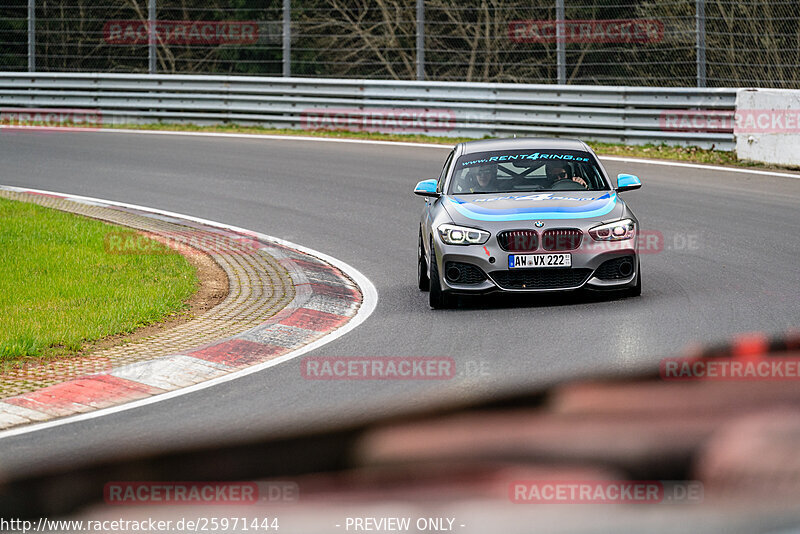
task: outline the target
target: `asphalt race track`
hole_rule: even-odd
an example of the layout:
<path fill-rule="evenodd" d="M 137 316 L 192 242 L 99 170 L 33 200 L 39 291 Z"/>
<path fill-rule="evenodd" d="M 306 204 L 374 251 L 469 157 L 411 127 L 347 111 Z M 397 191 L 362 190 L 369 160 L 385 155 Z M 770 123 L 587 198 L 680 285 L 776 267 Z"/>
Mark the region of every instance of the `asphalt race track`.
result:
<path fill-rule="evenodd" d="M 69 466 L 134 451 L 143 452 L 313 429 L 481 396 L 502 395 L 561 379 L 593 373 L 625 373 L 656 365 L 661 358 L 680 354 L 689 343 L 722 341 L 736 333 L 754 331 L 778 332 L 800 324 L 800 179 L 634 163 L 605 162 L 608 173 L 629 172 L 642 177 L 643 189 L 624 194 L 645 229 L 663 234 L 663 250 L 642 256 L 643 292 L 640 298 L 610 301 L 581 297 L 469 300 L 459 310 L 433 311 L 415 285 L 418 218 L 423 201 L 411 193 L 417 180 L 438 176 L 447 150 L 433 148 L 307 141 L 132 134 L 1 131 L 0 136 L 0 183 L 84 195 L 154 207 L 231 224 L 293 241 L 331 255 L 354 266 L 372 280 L 380 295 L 377 309 L 361 327 L 311 354 L 333 356 L 452 356 L 461 372 L 481 366 L 484 372 L 447 381 L 307 381 L 301 377 L 299 359 L 224 384 L 140 408 L 0 440 L 0 474 L 32 473 L 54 465 Z"/>

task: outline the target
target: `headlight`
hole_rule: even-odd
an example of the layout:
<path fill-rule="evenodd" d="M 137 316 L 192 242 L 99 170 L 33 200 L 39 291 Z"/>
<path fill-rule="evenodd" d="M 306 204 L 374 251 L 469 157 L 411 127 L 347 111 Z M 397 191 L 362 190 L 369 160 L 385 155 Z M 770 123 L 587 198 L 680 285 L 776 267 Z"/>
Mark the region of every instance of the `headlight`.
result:
<path fill-rule="evenodd" d="M 636 224 L 630 219 L 622 219 L 622 220 L 598 226 L 589 230 L 589 234 L 596 240 L 612 241 L 627 240 L 633 238 L 636 233 Z"/>
<path fill-rule="evenodd" d="M 489 232 L 477 229 L 449 224 L 443 224 L 438 227 L 438 231 L 441 238 L 445 243 L 452 245 L 484 244 L 490 236 Z"/>

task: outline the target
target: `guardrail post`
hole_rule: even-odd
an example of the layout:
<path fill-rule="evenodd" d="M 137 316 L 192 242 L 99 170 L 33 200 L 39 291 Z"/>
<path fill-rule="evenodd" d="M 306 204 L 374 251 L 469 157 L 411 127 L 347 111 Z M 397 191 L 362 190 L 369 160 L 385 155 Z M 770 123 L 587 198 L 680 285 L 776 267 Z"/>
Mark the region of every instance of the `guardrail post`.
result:
<path fill-rule="evenodd" d="M 149 0 L 148 7 L 148 71 L 151 75 L 156 73 L 156 0 Z"/>
<path fill-rule="evenodd" d="M 291 0 L 283 0 L 283 19 L 282 42 L 283 49 L 282 56 L 282 72 L 284 77 L 291 77 Z"/>
<path fill-rule="evenodd" d="M 706 40 L 705 17 L 705 0 L 696 0 L 696 49 L 697 71 L 697 87 L 706 87 Z"/>
<path fill-rule="evenodd" d="M 416 22 L 417 26 L 416 31 L 416 57 L 417 61 L 416 68 L 416 78 L 421 81 L 425 79 L 425 53 L 424 48 L 425 32 L 424 28 L 425 20 L 424 0 L 417 0 L 416 5 Z"/>
<path fill-rule="evenodd" d="M 565 47 L 566 43 L 565 26 L 565 9 L 564 0 L 556 0 L 556 32 L 557 54 L 557 76 L 559 85 L 566 85 L 566 54 Z"/>
<path fill-rule="evenodd" d="M 36 72 L 35 44 L 36 42 L 35 27 L 35 0 L 28 0 L 28 72 Z"/>

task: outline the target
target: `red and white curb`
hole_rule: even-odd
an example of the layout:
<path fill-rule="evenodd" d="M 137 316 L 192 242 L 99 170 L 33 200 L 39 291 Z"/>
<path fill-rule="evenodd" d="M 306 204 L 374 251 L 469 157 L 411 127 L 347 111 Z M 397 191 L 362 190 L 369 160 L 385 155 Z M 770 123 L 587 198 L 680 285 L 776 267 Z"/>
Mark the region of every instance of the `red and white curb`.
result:
<path fill-rule="evenodd" d="M 213 230 L 234 238 L 257 239 L 260 249 L 276 258 L 287 269 L 295 288 L 295 297 L 289 304 L 262 324 L 234 336 L 182 352 L 116 368 L 108 372 L 88 375 L 0 401 L 0 427 L 27 425 L 0 432 L 0 439 L 11 436 L 143 406 L 209 387 L 266 369 L 302 355 L 342 336 L 363 322 L 377 306 L 377 292 L 373 284 L 356 269 L 330 256 L 271 236 L 208 220 L 130 204 L 60 193 L 0 185 L 0 189 L 24 193 L 42 194 L 103 207 L 134 211 L 139 214 L 205 230 Z"/>

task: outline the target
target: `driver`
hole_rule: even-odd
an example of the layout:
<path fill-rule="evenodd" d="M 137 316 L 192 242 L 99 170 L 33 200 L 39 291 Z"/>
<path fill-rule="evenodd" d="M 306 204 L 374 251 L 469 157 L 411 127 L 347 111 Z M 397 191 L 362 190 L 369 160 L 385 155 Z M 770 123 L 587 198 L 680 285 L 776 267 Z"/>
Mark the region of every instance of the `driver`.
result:
<path fill-rule="evenodd" d="M 569 166 L 559 162 L 548 162 L 546 165 L 546 174 L 551 183 L 550 187 L 552 187 L 558 182 L 564 180 L 570 180 L 580 185 L 585 188 L 588 188 L 586 181 L 582 178 L 578 176 L 572 176 L 570 170 Z"/>
<path fill-rule="evenodd" d="M 497 177 L 497 165 L 494 164 L 479 166 L 475 180 L 476 182 L 474 186 L 470 188 L 470 192 L 474 193 L 491 192 L 495 192 L 497 189 L 497 185 L 496 181 Z"/>

